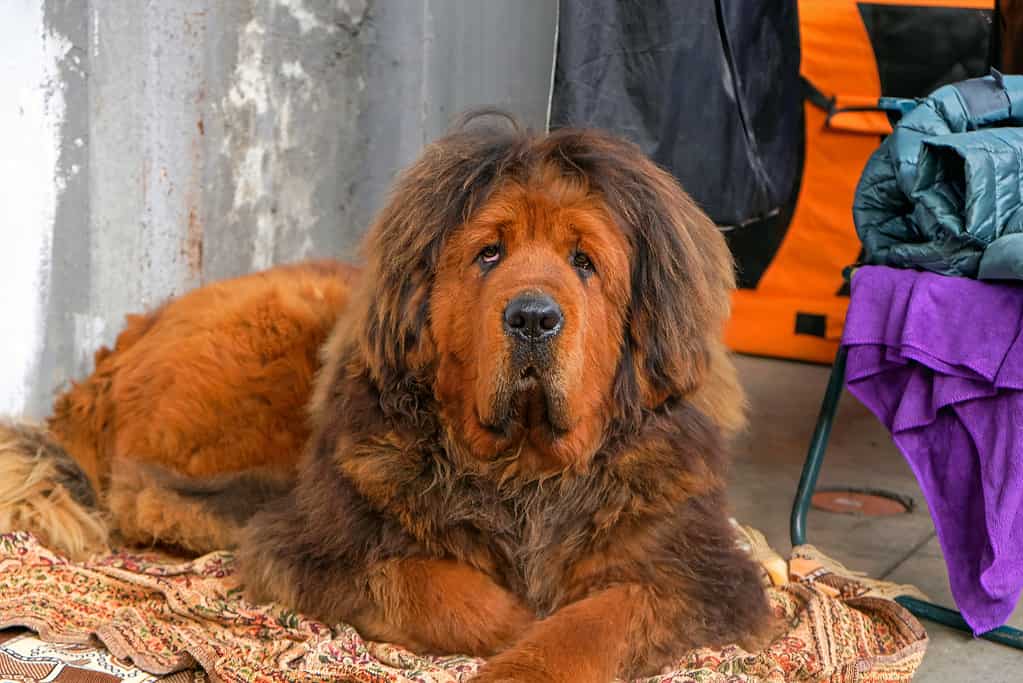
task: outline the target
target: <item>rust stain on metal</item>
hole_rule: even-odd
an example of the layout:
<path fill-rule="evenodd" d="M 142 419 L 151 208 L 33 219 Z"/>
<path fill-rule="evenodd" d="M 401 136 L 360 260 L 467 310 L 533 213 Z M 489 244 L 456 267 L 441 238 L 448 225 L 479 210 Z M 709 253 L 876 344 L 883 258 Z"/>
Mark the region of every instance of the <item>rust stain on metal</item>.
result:
<path fill-rule="evenodd" d="M 198 279 L 201 275 L 203 255 L 203 228 L 195 206 L 189 206 L 186 234 L 182 249 L 182 253 L 190 275 Z"/>
<path fill-rule="evenodd" d="M 204 141 L 205 131 L 204 116 L 200 110 L 196 123 L 197 135 L 190 136 L 190 165 L 184 199 L 188 208 L 186 229 L 182 249 L 184 261 L 190 277 L 197 286 L 202 280 L 204 234 L 203 217 L 200 211 L 202 192 L 201 182 L 205 153 Z M 196 96 L 196 102 L 201 103 L 205 96 L 205 83 L 201 83 Z"/>

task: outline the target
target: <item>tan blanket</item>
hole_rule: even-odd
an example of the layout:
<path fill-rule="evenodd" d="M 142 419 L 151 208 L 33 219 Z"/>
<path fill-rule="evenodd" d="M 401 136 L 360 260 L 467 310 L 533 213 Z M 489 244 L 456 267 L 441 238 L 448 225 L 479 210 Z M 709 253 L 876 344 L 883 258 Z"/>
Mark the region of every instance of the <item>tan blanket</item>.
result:
<path fill-rule="evenodd" d="M 104 671 L 115 678 L 52 678 L 55 668 L 46 669 L 49 680 L 149 680 L 141 672 L 157 675 L 203 669 L 213 681 L 267 681 L 450 682 L 468 680 L 483 662 L 466 656 L 428 657 L 415 655 L 397 646 L 364 641 L 350 626 L 330 627 L 277 607 L 251 605 L 240 596 L 232 554 L 215 553 L 187 562 L 156 554 L 119 553 L 76 565 L 48 551 L 29 534 L 20 532 L 0 536 L 0 628 L 23 626 L 37 632 L 43 641 L 73 645 L 72 654 L 84 661 L 101 645 L 113 655 Z M 798 681 L 869 682 L 909 681 L 922 659 L 928 637 L 917 620 L 889 598 L 898 591 L 889 585 L 865 580 L 806 547 L 798 549 L 788 567 L 797 580 L 769 589 L 772 605 L 789 623 L 788 631 L 763 652 L 749 653 L 735 647 L 695 650 L 679 662 L 676 671 L 648 680 L 666 683 L 729 683 Z M 0 643 L 0 680 L 35 681 L 31 674 L 10 671 L 25 654 L 12 655 L 9 649 L 24 639 Z M 203 680 L 199 671 L 184 680 Z"/>

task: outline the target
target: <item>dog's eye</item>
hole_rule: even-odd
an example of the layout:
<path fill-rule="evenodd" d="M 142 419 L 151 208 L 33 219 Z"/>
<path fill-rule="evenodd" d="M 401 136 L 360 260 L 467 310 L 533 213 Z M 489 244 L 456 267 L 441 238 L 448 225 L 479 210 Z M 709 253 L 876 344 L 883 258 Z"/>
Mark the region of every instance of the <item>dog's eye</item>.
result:
<path fill-rule="evenodd" d="M 592 262 L 588 255 L 580 251 L 578 251 L 573 254 L 572 261 L 572 265 L 576 268 L 583 271 L 592 271 L 594 267 Z"/>
<path fill-rule="evenodd" d="M 482 264 L 489 265 L 493 265 L 500 259 L 501 255 L 500 245 L 496 244 L 492 244 L 485 247 L 481 250 L 477 257 Z"/>

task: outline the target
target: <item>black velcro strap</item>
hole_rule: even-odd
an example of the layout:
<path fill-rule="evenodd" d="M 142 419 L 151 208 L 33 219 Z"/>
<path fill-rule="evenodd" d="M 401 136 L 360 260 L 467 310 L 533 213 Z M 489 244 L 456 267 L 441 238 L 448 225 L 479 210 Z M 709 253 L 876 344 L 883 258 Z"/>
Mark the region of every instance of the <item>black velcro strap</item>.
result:
<path fill-rule="evenodd" d="M 796 313 L 795 332 L 797 334 L 814 336 L 822 338 L 826 338 L 826 324 L 827 320 L 825 315 L 802 313 Z"/>
<path fill-rule="evenodd" d="M 831 112 L 835 105 L 835 97 L 829 97 L 821 91 L 804 76 L 800 76 L 805 98 L 815 106 L 826 112 Z"/>
<path fill-rule="evenodd" d="M 861 247 L 856 260 L 854 264 L 844 267 L 842 273 L 843 283 L 835 295 L 847 298 L 851 296 L 851 281 L 853 272 L 865 261 L 865 250 Z"/>
<path fill-rule="evenodd" d="M 996 79 L 986 78 L 975 78 L 958 83 L 954 86 L 964 100 L 971 119 L 982 120 L 988 115 L 994 112 L 1007 110 L 1011 104 L 1004 88 Z"/>

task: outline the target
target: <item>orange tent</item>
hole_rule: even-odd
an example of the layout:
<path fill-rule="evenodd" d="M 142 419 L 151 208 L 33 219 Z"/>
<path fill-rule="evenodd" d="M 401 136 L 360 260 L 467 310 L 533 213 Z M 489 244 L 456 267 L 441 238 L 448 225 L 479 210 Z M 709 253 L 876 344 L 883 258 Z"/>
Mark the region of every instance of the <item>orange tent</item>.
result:
<path fill-rule="evenodd" d="M 894 87 L 907 87 L 897 65 L 885 64 L 900 48 L 886 50 L 882 40 L 893 41 L 894 35 L 870 35 L 872 19 L 929 12 L 930 16 L 916 15 L 932 31 L 955 20 L 960 10 L 992 10 L 994 0 L 874 0 L 868 3 L 851 0 L 799 0 L 799 19 L 802 56 L 801 71 L 810 93 L 805 102 L 805 157 L 802 181 L 793 216 L 781 245 L 754 288 L 736 291 L 733 302 L 733 316 L 726 331 L 726 342 L 738 352 L 830 363 L 840 340 L 847 304 L 842 270 L 856 261 L 860 248 L 851 213 L 854 191 L 864 164 L 891 128 L 886 112 L 876 109 L 880 96 L 919 97 L 928 92 L 889 92 Z M 986 35 L 984 44 L 963 46 L 984 58 L 987 54 Z M 915 54 L 920 69 L 927 70 L 927 54 Z M 886 90 L 882 87 L 883 74 L 893 74 Z M 961 79 L 980 74 L 963 72 Z"/>

